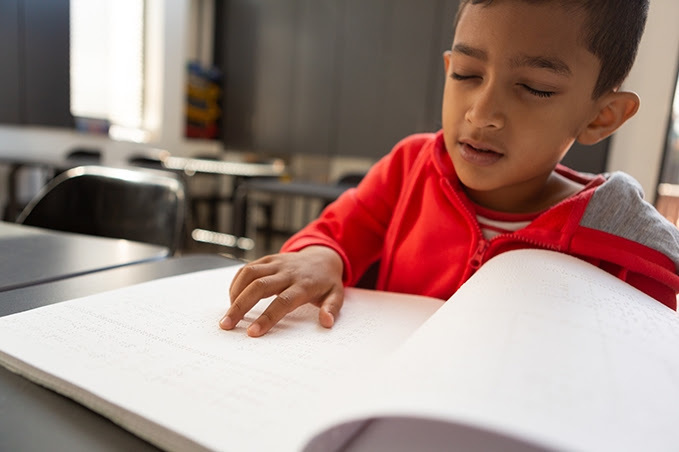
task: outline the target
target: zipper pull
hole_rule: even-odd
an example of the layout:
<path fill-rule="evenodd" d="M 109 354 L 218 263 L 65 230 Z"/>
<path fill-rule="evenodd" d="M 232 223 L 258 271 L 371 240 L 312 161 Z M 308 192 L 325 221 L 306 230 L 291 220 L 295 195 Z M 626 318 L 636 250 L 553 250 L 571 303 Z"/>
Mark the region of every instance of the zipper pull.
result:
<path fill-rule="evenodd" d="M 488 240 L 481 239 L 478 244 L 476 251 L 470 260 L 469 265 L 475 270 L 479 269 L 483 261 L 485 253 L 488 248 L 489 244 Z"/>

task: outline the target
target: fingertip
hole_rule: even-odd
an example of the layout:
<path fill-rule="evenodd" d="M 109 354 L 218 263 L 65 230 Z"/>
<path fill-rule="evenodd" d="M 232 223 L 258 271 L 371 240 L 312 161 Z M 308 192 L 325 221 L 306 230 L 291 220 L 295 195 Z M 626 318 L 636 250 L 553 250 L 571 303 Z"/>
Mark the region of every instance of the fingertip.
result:
<path fill-rule="evenodd" d="M 262 335 L 263 333 L 262 328 L 259 324 L 255 323 L 253 323 L 247 328 L 247 332 L 248 336 L 253 337 L 258 337 Z"/>
<path fill-rule="evenodd" d="M 319 320 L 322 326 L 330 329 L 334 324 L 343 304 L 343 292 L 334 292 L 324 300 L 321 306 L 319 314 Z"/>
<path fill-rule="evenodd" d="M 319 320 L 321 325 L 326 328 L 331 328 L 334 324 L 335 320 L 335 316 L 328 310 L 324 308 L 322 308 L 319 313 Z"/>
<path fill-rule="evenodd" d="M 225 330 L 230 330 L 234 328 L 235 324 L 232 318 L 227 314 L 221 319 L 219 323 L 220 327 L 221 328 Z"/>

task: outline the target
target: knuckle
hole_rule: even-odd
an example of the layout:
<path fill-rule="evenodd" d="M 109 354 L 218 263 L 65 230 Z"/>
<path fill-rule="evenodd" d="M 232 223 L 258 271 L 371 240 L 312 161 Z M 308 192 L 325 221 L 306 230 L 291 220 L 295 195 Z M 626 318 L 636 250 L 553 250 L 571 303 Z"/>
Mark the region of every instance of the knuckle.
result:
<path fill-rule="evenodd" d="M 259 292 L 266 291 L 270 284 L 269 278 L 263 277 L 256 279 L 252 282 L 254 289 Z"/>
<path fill-rule="evenodd" d="M 265 323 L 268 325 L 272 325 L 272 324 L 276 323 L 277 319 L 269 312 L 267 311 L 265 311 L 261 314 L 260 318 L 261 318 L 265 319 Z"/>
<path fill-rule="evenodd" d="M 240 314 L 243 310 L 243 305 L 241 299 L 237 299 L 232 302 L 232 303 L 229 310 L 230 313 Z"/>
<path fill-rule="evenodd" d="M 246 278 L 250 278 L 254 277 L 257 273 L 257 266 L 253 264 L 251 264 L 244 266 L 241 270 L 241 275 Z"/>
<path fill-rule="evenodd" d="M 294 302 L 294 297 L 288 292 L 284 292 L 280 294 L 279 294 L 277 298 L 279 304 L 287 309 L 289 309 L 293 306 Z"/>
<path fill-rule="evenodd" d="M 268 255 L 259 259 L 258 262 L 260 262 L 266 264 L 271 263 L 275 261 L 275 255 Z"/>

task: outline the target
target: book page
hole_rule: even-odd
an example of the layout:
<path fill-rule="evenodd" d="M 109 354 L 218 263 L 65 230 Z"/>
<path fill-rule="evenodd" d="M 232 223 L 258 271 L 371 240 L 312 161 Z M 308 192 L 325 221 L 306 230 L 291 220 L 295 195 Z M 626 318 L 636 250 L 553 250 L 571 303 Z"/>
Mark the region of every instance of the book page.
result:
<path fill-rule="evenodd" d="M 352 444 L 354 451 L 374 450 L 377 445 L 391 451 L 411 450 L 415 444 L 434 451 L 462 445 L 464 450 L 488 450 L 482 446 L 501 434 L 511 440 L 506 444 L 512 450 L 556 449 L 561 450 L 676 450 L 679 440 L 679 318 L 677 313 L 614 277 L 576 258 L 542 250 L 522 250 L 501 254 L 486 264 L 396 352 L 391 361 L 374 374 L 374 382 L 363 381 L 363 392 L 353 394 L 350 405 L 341 394 L 331 417 L 317 420 L 320 426 L 371 418 L 376 418 Z M 449 432 L 455 430 L 438 420 L 476 429 L 477 435 L 464 435 L 463 443 Z M 319 435 L 307 450 L 325 450 L 325 435 Z M 432 443 L 434 436 L 440 435 L 438 449 Z M 404 418 L 419 420 L 405 423 Z"/>
<path fill-rule="evenodd" d="M 267 335 L 254 339 L 246 336 L 245 329 L 267 303 L 262 301 L 234 331 L 222 331 L 217 323 L 228 307 L 228 287 L 238 267 L 228 267 L 158 280 L 114 291 L 52 305 L 0 318 L 0 362 L 10 369 L 76 400 L 160 447 L 176 450 L 205 448 L 219 450 L 292 450 L 304 433 L 305 424 L 297 421 L 299 411 L 308 415 L 307 404 L 322 404 L 352 372 L 367 367 L 392 350 L 442 305 L 442 300 L 353 289 L 346 290 L 345 303 L 333 329 L 325 329 L 318 324 L 318 308 L 306 305 L 288 316 Z"/>

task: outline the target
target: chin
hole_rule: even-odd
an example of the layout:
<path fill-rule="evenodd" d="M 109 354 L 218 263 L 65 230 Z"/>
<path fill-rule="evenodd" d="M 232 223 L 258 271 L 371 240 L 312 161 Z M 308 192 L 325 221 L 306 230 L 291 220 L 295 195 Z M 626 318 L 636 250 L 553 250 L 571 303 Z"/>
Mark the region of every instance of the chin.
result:
<path fill-rule="evenodd" d="M 465 189 L 470 190 L 476 192 L 490 192 L 498 189 L 498 187 L 493 184 L 485 183 L 481 180 L 474 179 L 464 178 L 458 176 L 460 180 L 461 184 Z"/>

